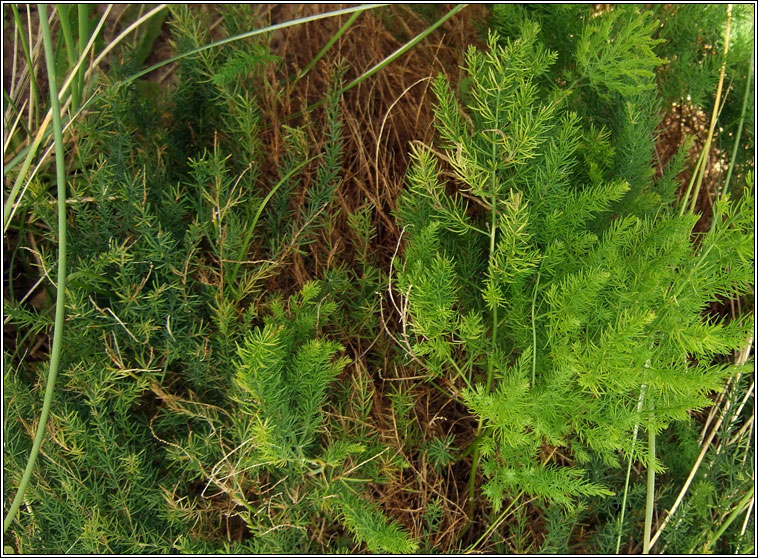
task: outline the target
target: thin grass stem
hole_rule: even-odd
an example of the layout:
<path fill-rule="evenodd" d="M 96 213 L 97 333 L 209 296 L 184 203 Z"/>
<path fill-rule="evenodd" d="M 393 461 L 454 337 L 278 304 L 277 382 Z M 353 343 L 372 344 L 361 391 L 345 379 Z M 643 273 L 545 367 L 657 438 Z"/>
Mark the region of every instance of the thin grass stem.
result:
<path fill-rule="evenodd" d="M 347 85 L 337 92 L 341 95 L 364 81 L 388 65 L 401 56 L 422 40 L 451 17 L 469 5 L 467 4 L 459 4 L 451 10 L 436 22 L 407 43 L 378 63 L 366 71 Z M 322 99 L 305 108 L 305 112 L 309 112 L 322 105 L 326 99 Z M 301 116 L 301 111 L 292 115 L 290 118 L 295 118 Z"/>
<path fill-rule="evenodd" d="M 703 147 L 699 155 L 695 165 L 686 191 L 681 201 L 679 216 L 683 216 L 688 204 L 688 201 L 694 185 L 700 172 L 701 167 L 704 165 L 706 151 Z"/>
<path fill-rule="evenodd" d="M 490 234 L 489 259 L 493 258 L 495 253 L 497 214 L 497 199 L 496 176 L 494 170 L 490 176 L 490 180 L 492 191 L 492 196 L 490 216 L 491 217 Z M 488 360 L 488 368 L 486 385 L 485 390 L 486 395 L 490 392 L 494 369 L 494 357 L 496 346 L 498 323 L 498 304 L 494 303 L 492 311 L 491 352 L 491 356 Z M 477 471 L 480 458 L 480 447 L 478 443 L 474 448 L 471 471 L 468 484 L 468 508 L 469 526 L 473 521 L 475 484 Z M 478 438 L 483 428 L 483 418 L 480 416 L 477 427 L 476 434 Z M 493 161 L 496 160 L 497 152 L 497 146 L 493 141 L 491 156 Z"/>
<path fill-rule="evenodd" d="M 727 518 L 721 525 L 713 537 L 706 542 L 702 551 L 702 554 L 708 554 L 712 545 L 717 541 L 726 530 L 741 513 L 751 508 L 754 495 L 754 487 L 751 487 L 745 495 L 734 508 Z"/>
<path fill-rule="evenodd" d="M 748 74 L 746 79 L 745 88 L 739 123 L 734 142 L 733 150 L 724 184 L 723 191 L 728 192 L 730 181 L 733 171 L 739 147 L 746 114 L 747 101 L 749 97 L 754 70 L 754 60 L 751 56 Z M 712 221 L 712 228 L 714 225 L 715 221 Z"/>
<path fill-rule="evenodd" d="M 618 529 L 616 545 L 616 554 L 619 554 L 626 506 L 630 477 L 634 449 L 636 445 L 639 428 L 639 423 L 637 422 L 634 427 L 633 431 L 632 450 L 629 457 L 625 481 L 624 492 L 618 525 Z M 641 413 L 644 401 L 644 396 L 647 385 L 642 383 L 638 400 L 637 413 Z"/>
<path fill-rule="evenodd" d="M 19 34 L 22 35 L 24 34 L 18 30 L 22 29 L 17 17 L 16 25 L 14 26 L 13 53 L 11 69 L 9 94 L 12 95 L 15 93 L 18 83 L 16 77 L 18 62 L 18 52 L 17 43 Z"/>
<path fill-rule="evenodd" d="M 375 4 L 373 5 L 360 5 L 355 7 L 338 10 L 301 18 L 265 27 L 222 39 L 190 50 L 174 56 L 153 65 L 124 79 L 121 83 L 128 83 L 166 65 L 207 50 L 213 48 L 261 34 L 309 22 L 331 17 L 363 11 L 385 6 L 388 4 Z M 153 16 L 156 10 L 153 10 L 141 19 L 145 19 Z M 104 51 L 96 61 L 95 65 L 97 65 L 101 59 L 107 52 Z M 163 4 L 161 10 L 168 5 Z"/>
<path fill-rule="evenodd" d="M 725 37 L 725 45 L 720 73 L 713 110 L 706 142 L 703 148 L 704 157 L 697 174 L 697 178 L 693 195 L 690 201 L 689 213 L 694 213 L 695 208 L 704 176 L 707 157 L 709 153 L 715 130 L 723 87 L 726 65 L 726 58 L 729 47 L 731 24 L 732 4 L 727 5 L 727 19 Z"/>
<path fill-rule="evenodd" d="M 89 17 L 92 9 L 91 5 L 85 4 L 77 4 L 78 18 L 78 57 L 81 58 L 82 54 L 88 52 L 87 42 L 90 35 L 89 32 Z M 81 98 L 86 97 L 86 89 L 85 85 L 84 72 L 78 70 L 79 88 Z M 75 108 L 79 107 L 75 104 Z"/>
<path fill-rule="evenodd" d="M 257 225 L 257 223 L 264 209 L 272 197 L 281 186 L 295 173 L 320 156 L 320 154 L 309 158 L 301 162 L 293 168 L 278 181 L 263 200 L 257 210 L 249 227 L 238 254 L 237 261 L 245 260 L 245 256 L 248 249 Z M 240 264 L 235 262 L 230 273 L 230 278 L 229 282 L 233 284 L 236 278 Z"/>
<path fill-rule="evenodd" d="M 473 553 L 476 547 L 489 537 L 492 533 L 504 520 L 511 511 L 511 510 L 515 504 L 524 493 L 523 489 L 511 502 L 508 507 L 504 510 L 493 524 L 489 526 L 487 530 L 481 535 L 477 541 L 466 549 L 465 554 Z"/>
<path fill-rule="evenodd" d="M 64 44 L 69 65 L 69 68 L 73 68 L 76 64 L 77 55 L 76 54 L 76 47 L 70 22 L 70 5 L 66 4 L 57 4 L 56 9 L 63 34 Z M 78 106 L 80 101 L 80 93 L 78 89 L 79 83 L 76 78 L 72 83 L 71 89 L 72 101 L 74 108 Z"/>
<path fill-rule="evenodd" d="M 533 344 L 532 353 L 532 388 L 534 387 L 536 379 L 536 362 L 537 348 L 536 331 L 535 308 L 540 279 L 540 273 L 538 272 L 532 300 L 531 312 L 532 332 L 532 338 Z"/>
<path fill-rule="evenodd" d="M 353 88 L 380 70 L 388 65 L 408 51 L 450 18 L 469 5 L 467 4 L 459 4 L 425 30 L 419 34 L 413 39 L 401 47 L 371 68 L 352 81 L 339 92 L 342 93 Z"/>
<path fill-rule="evenodd" d="M 25 100 L 24 103 L 20 109 L 16 109 L 15 106 L 13 107 L 16 112 L 16 117 L 13 123 L 10 127 L 6 132 L 6 136 L 4 139 L 4 151 L 7 150 L 12 139 L 20 122 L 24 131 L 28 131 L 25 126 L 21 119 L 23 115 L 23 110 L 26 108 L 27 100 Z M 8 98 L 9 104 L 11 101 Z"/>
<path fill-rule="evenodd" d="M 30 146 L 26 148 L 23 164 L 3 208 L 3 230 L 6 231 L 18 206 L 18 197 L 22 184 L 26 181 L 27 187 L 32 178 L 33 174 L 27 178 L 27 174 L 32 161 L 43 139 L 45 139 L 48 126 L 53 117 L 53 111 L 51 107 L 37 132 L 34 140 Z M 76 72 L 86 57 L 86 52 L 91 49 L 111 10 L 112 4 L 104 12 L 95 31 L 90 38 L 85 49 L 76 65 L 71 71 L 58 94 L 56 102 L 60 108 L 60 101 L 64 96 Z M 58 116 L 65 112 L 67 104 L 65 104 L 63 109 Z M 4 172 L 7 172 L 10 165 L 6 165 Z"/>
<path fill-rule="evenodd" d="M 29 120 L 28 124 L 31 129 L 32 125 L 32 117 L 34 114 L 34 121 L 38 121 L 37 109 L 39 102 L 38 100 L 39 90 L 34 70 L 34 66 L 29 45 L 23 32 L 23 29 L 17 5 L 12 3 L 11 7 L 16 25 L 19 30 L 19 38 L 24 56 L 26 61 L 30 81 Z"/>
<path fill-rule="evenodd" d="M 46 424 L 55 390 L 55 383 L 59 366 L 62 343 L 62 333 L 65 313 L 66 263 L 66 208 L 65 204 L 66 194 L 64 150 L 61 121 L 51 34 L 47 19 L 47 8 L 43 3 L 38 6 L 40 16 L 48 74 L 49 86 L 53 116 L 53 126 L 56 149 L 56 166 L 58 186 L 58 233 L 59 237 L 58 280 L 55 320 L 49 370 L 43 405 L 34 441 L 27 464 L 15 497 L 3 523 L 3 533 L 5 533 L 15 517 L 24 499 L 24 495 L 32 475 L 44 436 Z"/>
<path fill-rule="evenodd" d="M 297 76 L 292 83 L 293 84 L 297 82 L 309 72 L 326 53 L 352 25 L 363 12 L 354 12 L 346 22 L 330 39 L 310 62 Z"/>
<path fill-rule="evenodd" d="M 655 469 L 656 447 L 655 448 L 656 438 L 655 429 L 653 425 L 653 412 L 654 408 L 651 401 L 651 414 L 648 425 L 648 459 L 647 476 L 646 501 L 643 546 L 643 554 L 649 554 L 651 543 L 652 521 L 653 517 L 655 494 Z"/>

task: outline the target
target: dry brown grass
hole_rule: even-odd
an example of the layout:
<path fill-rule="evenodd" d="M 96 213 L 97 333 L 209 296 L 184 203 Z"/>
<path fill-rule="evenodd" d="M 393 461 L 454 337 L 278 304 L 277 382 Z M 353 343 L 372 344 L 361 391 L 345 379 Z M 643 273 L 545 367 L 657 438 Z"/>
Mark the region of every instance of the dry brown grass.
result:
<path fill-rule="evenodd" d="M 290 279 L 278 278 L 278 287 L 295 289 L 337 264 L 353 265 L 354 239 L 345 217 L 369 204 L 374 208 L 372 224 L 378 232 L 371 249 L 378 264 L 386 273 L 401 236 L 392 214 L 404 186 L 411 141 L 432 142 L 434 137 L 431 80 L 439 73 L 444 73 L 454 82 L 460 81 L 465 49 L 478 38 L 473 22 L 483 18 L 486 6 L 472 6 L 442 26 L 400 59 L 344 94 L 342 104 L 345 156 L 342 183 L 335 195 L 339 210 L 329 236 L 309 245 L 307 257 L 295 253 L 286 274 Z M 353 356 L 362 359 L 347 371 L 349 375 L 362 367 L 373 382 L 374 403 L 371 428 L 378 431 L 382 441 L 411 465 L 397 474 L 388 484 L 373 486 L 375 499 L 390 516 L 401 522 L 413 537 L 423 538 L 425 512 L 431 499 L 442 501 L 444 511 L 437 531 L 427 540 L 438 552 L 455 551 L 461 530 L 466 524 L 466 485 L 469 469 L 464 461 L 438 474 L 420 451 L 406 451 L 388 393 L 399 384 L 414 397 L 410 420 L 416 424 L 424 441 L 451 433 L 456 434 L 456 446 L 465 447 L 473 437 L 475 422 L 463 405 L 442 394 L 425 382 L 414 364 L 402 368 L 388 362 L 381 370 L 371 363 L 382 356 L 375 350 L 392 344 L 385 332 L 371 353 L 360 339 L 353 340 Z M 406 6 L 393 6 L 387 18 L 402 24 L 397 36 L 388 30 L 380 12 L 364 12 L 316 66 L 290 90 L 281 92 L 277 106 L 267 106 L 266 115 L 274 125 L 322 98 L 332 81 L 333 69 L 341 59 L 348 64 L 344 80 L 348 83 L 401 47 L 405 41 L 424 30 L 429 24 Z M 306 66 L 348 17 L 342 17 L 287 28 L 276 38 L 277 52 L 284 60 L 283 75 L 293 75 Z M 323 5 L 271 7 L 268 12 L 273 22 L 325 11 Z M 393 334 L 399 321 L 390 304 L 385 303 L 384 314 Z M 316 122 L 324 118 L 320 108 L 309 116 Z M 273 138 L 273 145 L 281 145 L 281 138 Z M 471 531 L 466 538 L 480 534 Z"/>

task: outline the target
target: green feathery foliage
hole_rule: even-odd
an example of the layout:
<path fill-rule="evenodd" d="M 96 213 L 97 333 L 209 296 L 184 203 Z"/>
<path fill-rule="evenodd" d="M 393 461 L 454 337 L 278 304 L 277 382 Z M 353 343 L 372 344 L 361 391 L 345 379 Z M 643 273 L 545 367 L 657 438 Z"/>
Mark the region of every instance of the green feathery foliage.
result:
<path fill-rule="evenodd" d="M 286 307 L 275 300 L 271 306 L 272 314 L 263 326 L 254 330 L 239 348 L 239 357 L 235 378 L 237 410 L 235 417 L 238 453 L 232 471 L 256 470 L 257 483 L 262 482 L 262 475 L 269 474 L 268 484 L 281 485 L 287 494 L 303 494 L 300 498 L 290 496 L 292 502 L 270 524 L 257 518 L 259 512 L 245 518 L 251 531 L 263 537 L 278 525 L 305 526 L 308 515 L 322 509 L 346 526 L 372 552 L 410 553 L 418 547 L 395 523 L 387 519 L 380 509 L 354 492 L 365 480 L 348 476 L 360 466 L 347 467 L 358 459 L 369 460 L 378 456 L 378 446 L 341 438 L 327 446 L 319 442 L 326 429 L 324 409 L 334 380 L 351 361 L 347 357 L 334 358 L 343 348 L 338 343 L 320 338 L 319 334 L 330 321 L 338 306 L 322 297 L 318 283 L 305 284 L 300 294 L 290 298 Z M 306 551 L 304 539 L 290 551 Z M 371 476 L 370 467 L 360 471 Z"/>
<path fill-rule="evenodd" d="M 260 292 L 286 257 L 329 231 L 334 194 L 342 181 L 343 144 L 340 87 L 344 68 L 337 67 L 326 100 L 321 134 L 316 119 L 284 131 L 288 149 L 278 168 L 263 173 L 268 158 L 263 148 L 260 98 L 276 90 L 265 69 L 278 62 L 261 40 L 197 53 L 178 62 L 178 86 L 159 98 L 138 83 L 120 85 L 117 80 L 133 70 L 133 59 L 113 66 L 88 117 L 77 124 L 79 160 L 70 183 L 70 238 L 63 357 L 58 391 L 39 465 L 13 530 L 17 551 L 105 553 L 219 552 L 324 552 L 323 543 L 309 536 L 313 522 L 329 508 L 330 530 L 346 530 L 376 551 L 412 551 L 416 545 L 379 510 L 361 504 L 363 487 L 399 465 L 370 430 L 327 419 L 326 409 L 336 404 L 334 381 L 349 363 L 341 344 L 323 335 L 326 324 L 347 321 L 322 291 L 338 300 L 361 294 L 344 314 L 362 315 L 364 332 L 376 331 L 376 303 L 372 301 L 380 278 L 371 259 L 370 212 L 354 218 L 356 231 L 363 236 L 363 268 L 352 275 L 364 283 L 347 286 L 327 280 L 309 283 L 286 301 L 268 296 L 270 310 L 264 319 Z M 6 360 L 22 364 L 7 367 L 5 385 L 11 394 L 5 424 L 5 465 L 11 487 L 18 484 L 39 408 L 40 362 L 22 362 L 29 337 L 52 327 L 50 313 L 6 300 L 7 326 L 29 331 Z M 39 184 L 24 207 L 40 244 L 40 266 L 54 274 L 55 205 Z M 170 21 L 178 50 L 187 50 L 208 42 L 210 24 L 184 6 L 176 6 Z M 257 24 L 253 11 L 231 6 L 221 10 L 227 34 Z M 371 409 L 370 386 L 364 383 L 361 409 L 348 402 L 347 416 L 359 414 L 365 425 Z M 230 546 L 229 521 L 241 524 L 253 537 Z M 280 491 L 255 499 L 280 482 L 290 493 L 285 502 Z M 305 203 L 293 199 L 305 190 Z M 307 133 L 319 141 L 306 142 Z"/>
<path fill-rule="evenodd" d="M 708 395 L 720 389 L 733 368 L 713 360 L 743 345 L 752 326 L 745 320 L 726 321 L 702 317 L 710 302 L 751 289 L 752 228 L 751 189 L 734 203 L 725 196 L 717 203 L 715 230 L 690 243 L 695 216 L 675 217 L 671 206 L 660 206 L 656 213 L 635 197 L 629 210 L 611 217 L 608 210 L 630 191 L 626 180 L 586 180 L 592 169 L 581 169 L 580 155 L 591 152 L 598 168 L 612 168 L 613 151 L 597 145 L 605 137 L 568 110 L 562 98 L 538 84 L 556 57 L 539 44 L 537 24 L 523 23 L 521 37 L 503 42 L 491 34 L 488 53 L 471 48 L 467 54 L 468 89 L 461 106 L 443 76 L 435 82 L 437 126 L 442 150 L 435 158 L 429 148 L 415 146 L 413 166 L 397 214 L 409 238 L 395 290 L 406 299 L 409 340 L 406 350 L 434 374 L 464 381 L 463 398 L 484 427 L 477 441 L 486 482 L 482 490 L 497 512 L 503 500 L 521 492 L 573 509 L 578 498 L 611 495 L 607 487 L 590 480 L 581 465 L 597 455 L 607 466 L 617 467 L 619 451 L 658 469 L 661 463 L 650 463 L 642 441 L 632 442 L 632 432 L 637 426 L 661 432 L 673 421 L 687 420 L 689 411 L 709 406 Z M 560 466 L 538 461 L 541 447 L 559 447 L 573 455 L 576 465 Z M 604 68 L 594 83 L 629 94 L 610 68 Z M 650 167 L 650 156 L 643 149 L 626 152 L 631 165 Z M 453 167 L 454 193 L 440 180 L 438 161 Z M 479 246 L 480 259 L 456 257 L 470 245 Z M 633 104 L 626 105 L 635 129 L 645 128 Z M 670 171 L 658 189 L 670 200 Z M 459 294 L 472 289 L 480 293 L 479 301 Z M 637 412 L 639 391 L 644 389 L 643 411 Z M 617 75 L 636 76 L 634 64 Z M 473 211 L 469 200 L 475 200 L 485 211 Z"/>
<path fill-rule="evenodd" d="M 4 466 L 7 510 L 24 471 L 41 411 L 54 309 L 58 201 L 65 201 L 68 235 L 62 357 L 44 441 L 22 504 L 7 531 L 6 553 L 146 554 L 280 554 L 462 552 L 610 554 L 641 549 L 648 501 L 653 500 L 662 528 L 653 552 L 752 552 L 754 515 L 747 513 L 754 483 L 753 366 L 745 348 L 754 319 L 745 299 L 753 293 L 754 248 L 752 6 L 734 5 L 715 155 L 735 152 L 729 188 L 706 184 L 701 192 L 714 192 L 709 231 L 676 205 L 696 138 L 686 138 L 666 164 L 659 161 L 657 129 L 664 112 L 687 106 L 710 113 L 723 56 L 724 6 L 510 5 L 488 7 L 490 28 L 485 48 L 465 51 L 462 80 L 406 81 L 436 54 L 426 36 L 441 23 L 452 25 L 475 9 L 403 8 L 378 10 L 372 23 L 353 14 L 330 39 L 312 23 L 302 32 L 321 52 L 302 68 L 298 43 L 271 48 L 265 34 L 203 48 L 215 40 L 261 28 L 282 14 L 254 6 L 170 7 L 107 60 L 109 70 L 72 86 L 73 105 L 87 107 L 66 127 L 66 201 L 53 195 L 58 180 L 43 159 L 6 225 L 4 324 Z M 22 88 L 9 91 L 6 181 L 14 185 L 44 108 L 33 71 L 28 85 L 34 106 L 24 113 Z M 366 72 L 338 50 L 383 21 L 391 31 L 370 44 L 393 49 L 392 36 L 417 37 Z M 62 9 L 56 65 L 70 68 L 92 25 L 90 9 Z M 166 31 L 177 56 L 171 73 L 157 77 L 141 69 Z M 384 146 L 411 151 L 406 185 L 398 199 L 393 173 L 371 162 L 402 160 L 398 151 L 380 159 Z M 437 143 L 425 145 L 401 126 L 410 108 L 421 131 L 433 113 Z M 11 9 L 28 66 L 35 64 L 22 10 Z M 376 172 L 375 199 L 360 180 Z M 380 85 L 366 75 L 381 68 L 388 79 Z M 355 107 L 367 87 L 376 102 Z M 644 482 L 648 471 L 655 473 L 655 493 Z M 453 76 L 448 55 L 435 58 Z M 408 25 L 388 27 L 400 14 Z"/>

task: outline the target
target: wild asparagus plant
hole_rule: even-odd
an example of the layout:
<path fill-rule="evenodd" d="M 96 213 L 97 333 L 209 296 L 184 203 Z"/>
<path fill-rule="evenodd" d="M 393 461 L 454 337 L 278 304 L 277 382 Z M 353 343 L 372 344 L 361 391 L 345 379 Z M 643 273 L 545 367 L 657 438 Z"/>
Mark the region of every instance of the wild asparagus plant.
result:
<path fill-rule="evenodd" d="M 610 495 L 607 488 L 589 479 L 581 465 L 598 456 L 608 467 L 618 467 L 620 454 L 642 462 L 649 470 L 661 470 L 643 440 L 632 441 L 636 427 L 658 434 L 673 421 L 688 419 L 688 412 L 710 405 L 709 394 L 720 389 L 731 370 L 728 364 L 714 363 L 714 356 L 727 354 L 744 344 L 751 326 L 747 320 L 724 321 L 702 315 L 710 302 L 750 291 L 753 223 L 749 189 L 737 202 L 725 195 L 716 206 L 714 231 L 690 239 L 697 217 L 675 213 L 672 182 L 678 168 L 642 186 L 663 201 L 657 212 L 610 214 L 609 208 L 630 193 L 628 182 L 587 169 L 582 154 L 596 154 L 600 168 L 612 169 L 613 141 L 605 130 L 597 131 L 569 110 L 560 92 L 539 85 L 556 57 L 539 43 L 537 25 L 525 23 L 518 39 L 502 41 L 491 33 L 486 53 L 471 47 L 465 61 L 470 82 L 460 102 L 445 77 L 439 77 L 434 84 L 439 150 L 423 145 L 414 147 L 414 161 L 397 214 L 409 239 L 395 287 L 407 325 L 406 351 L 435 377 L 442 375 L 459 384 L 468 407 L 479 420 L 472 456 L 469 505 L 474 511 L 479 460 L 486 480 L 482 490 L 496 513 L 504 501 L 521 493 L 572 508 L 580 496 Z M 542 460 L 554 449 L 572 456 L 569 465 Z"/>

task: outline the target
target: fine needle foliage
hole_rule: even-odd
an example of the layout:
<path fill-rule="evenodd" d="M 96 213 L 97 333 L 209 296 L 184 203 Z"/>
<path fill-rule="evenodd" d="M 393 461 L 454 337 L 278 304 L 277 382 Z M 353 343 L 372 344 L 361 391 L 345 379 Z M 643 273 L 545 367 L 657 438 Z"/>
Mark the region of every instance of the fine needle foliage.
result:
<path fill-rule="evenodd" d="M 306 527 L 323 515 L 375 551 L 410 552 L 416 547 L 402 530 L 363 494 L 363 484 L 380 478 L 378 465 L 391 466 L 392 457 L 372 437 L 343 428 L 331 444 L 324 440 L 326 408 L 333 394 L 332 383 L 349 362 L 340 343 L 320 337 L 336 308 L 312 281 L 285 302 L 272 300 L 266 320 L 260 306 L 265 283 L 291 254 L 300 254 L 330 226 L 330 207 L 341 178 L 343 151 L 339 87 L 344 70 L 335 66 L 322 115 L 325 125 L 315 144 L 308 139 L 318 124 L 282 127 L 286 148 L 277 170 L 263 171 L 269 163 L 262 145 L 262 98 L 275 102 L 277 85 L 269 73 L 278 61 L 263 41 L 184 57 L 179 66 L 179 85 L 157 101 L 151 88 L 119 83 L 140 62 L 127 58 L 108 75 L 90 115 L 78 124 L 78 168 L 70 180 L 70 252 L 61 379 L 40 464 L 24 500 L 26 528 L 14 532 L 18 551 L 103 553 L 204 552 L 228 548 L 243 531 L 251 546 L 234 547 L 249 552 L 323 552 L 325 542 L 310 539 Z M 37 362 L 15 370 L 12 361 L 22 355 L 7 353 L 6 385 L 13 397 L 6 419 L 6 466 L 12 483 L 17 483 L 28 447 L 29 418 L 39 415 L 37 376 L 45 371 Z M 40 183 L 26 196 L 31 226 L 44 246 L 54 242 L 55 212 Z M 176 7 L 171 19 L 178 50 L 187 50 L 208 42 L 207 27 L 184 7 Z M 44 314 L 6 300 L 7 325 L 49 327 Z M 240 17 L 260 27 L 252 10 L 230 6 L 222 15 L 230 35 L 239 31 Z M 40 268 L 55 270 L 54 253 L 38 252 Z"/>
<path fill-rule="evenodd" d="M 750 553 L 754 551 L 754 379 L 752 354 L 754 319 L 753 7 L 687 5 L 373 5 L 334 10 L 312 5 L 59 6 L 49 12 L 30 6 L 7 6 L 4 165 L 4 552 L 34 554 L 393 554 Z M 57 358 L 57 382 L 48 389 L 48 373 Z"/>
<path fill-rule="evenodd" d="M 556 58 L 538 42 L 537 24 L 524 24 L 519 38 L 503 41 L 491 33 L 486 53 L 472 47 L 465 56 L 470 83 L 461 103 L 442 75 L 434 83 L 440 151 L 418 145 L 397 216 L 406 228 L 408 243 L 395 287 L 402 295 L 409 336 L 404 348 L 434 376 L 446 376 L 461 386 L 463 399 L 481 424 L 473 455 L 472 476 L 481 456 L 484 494 L 495 512 L 520 492 L 573 510 L 579 498 L 612 495 L 607 486 L 590 480 L 583 466 L 596 458 L 613 469 L 622 454 L 660 472 L 662 467 L 631 434 L 638 427 L 657 433 L 710 404 L 708 395 L 719 389 L 734 367 L 713 360 L 743 346 L 753 325 L 747 320 L 726 321 L 702 315 L 712 301 L 750 291 L 752 276 L 752 224 L 751 189 L 735 202 L 724 195 L 716 206 L 714 230 L 691 240 L 696 217 L 674 213 L 671 191 L 654 216 L 644 212 L 609 215 L 609 208 L 630 194 L 627 181 L 591 175 L 578 159 L 583 152 L 597 153 L 599 168 L 612 168 L 613 145 L 608 136 L 586 127 L 559 95 L 538 85 Z M 571 456 L 562 464 L 544 458 L 545 453 Z"/>

